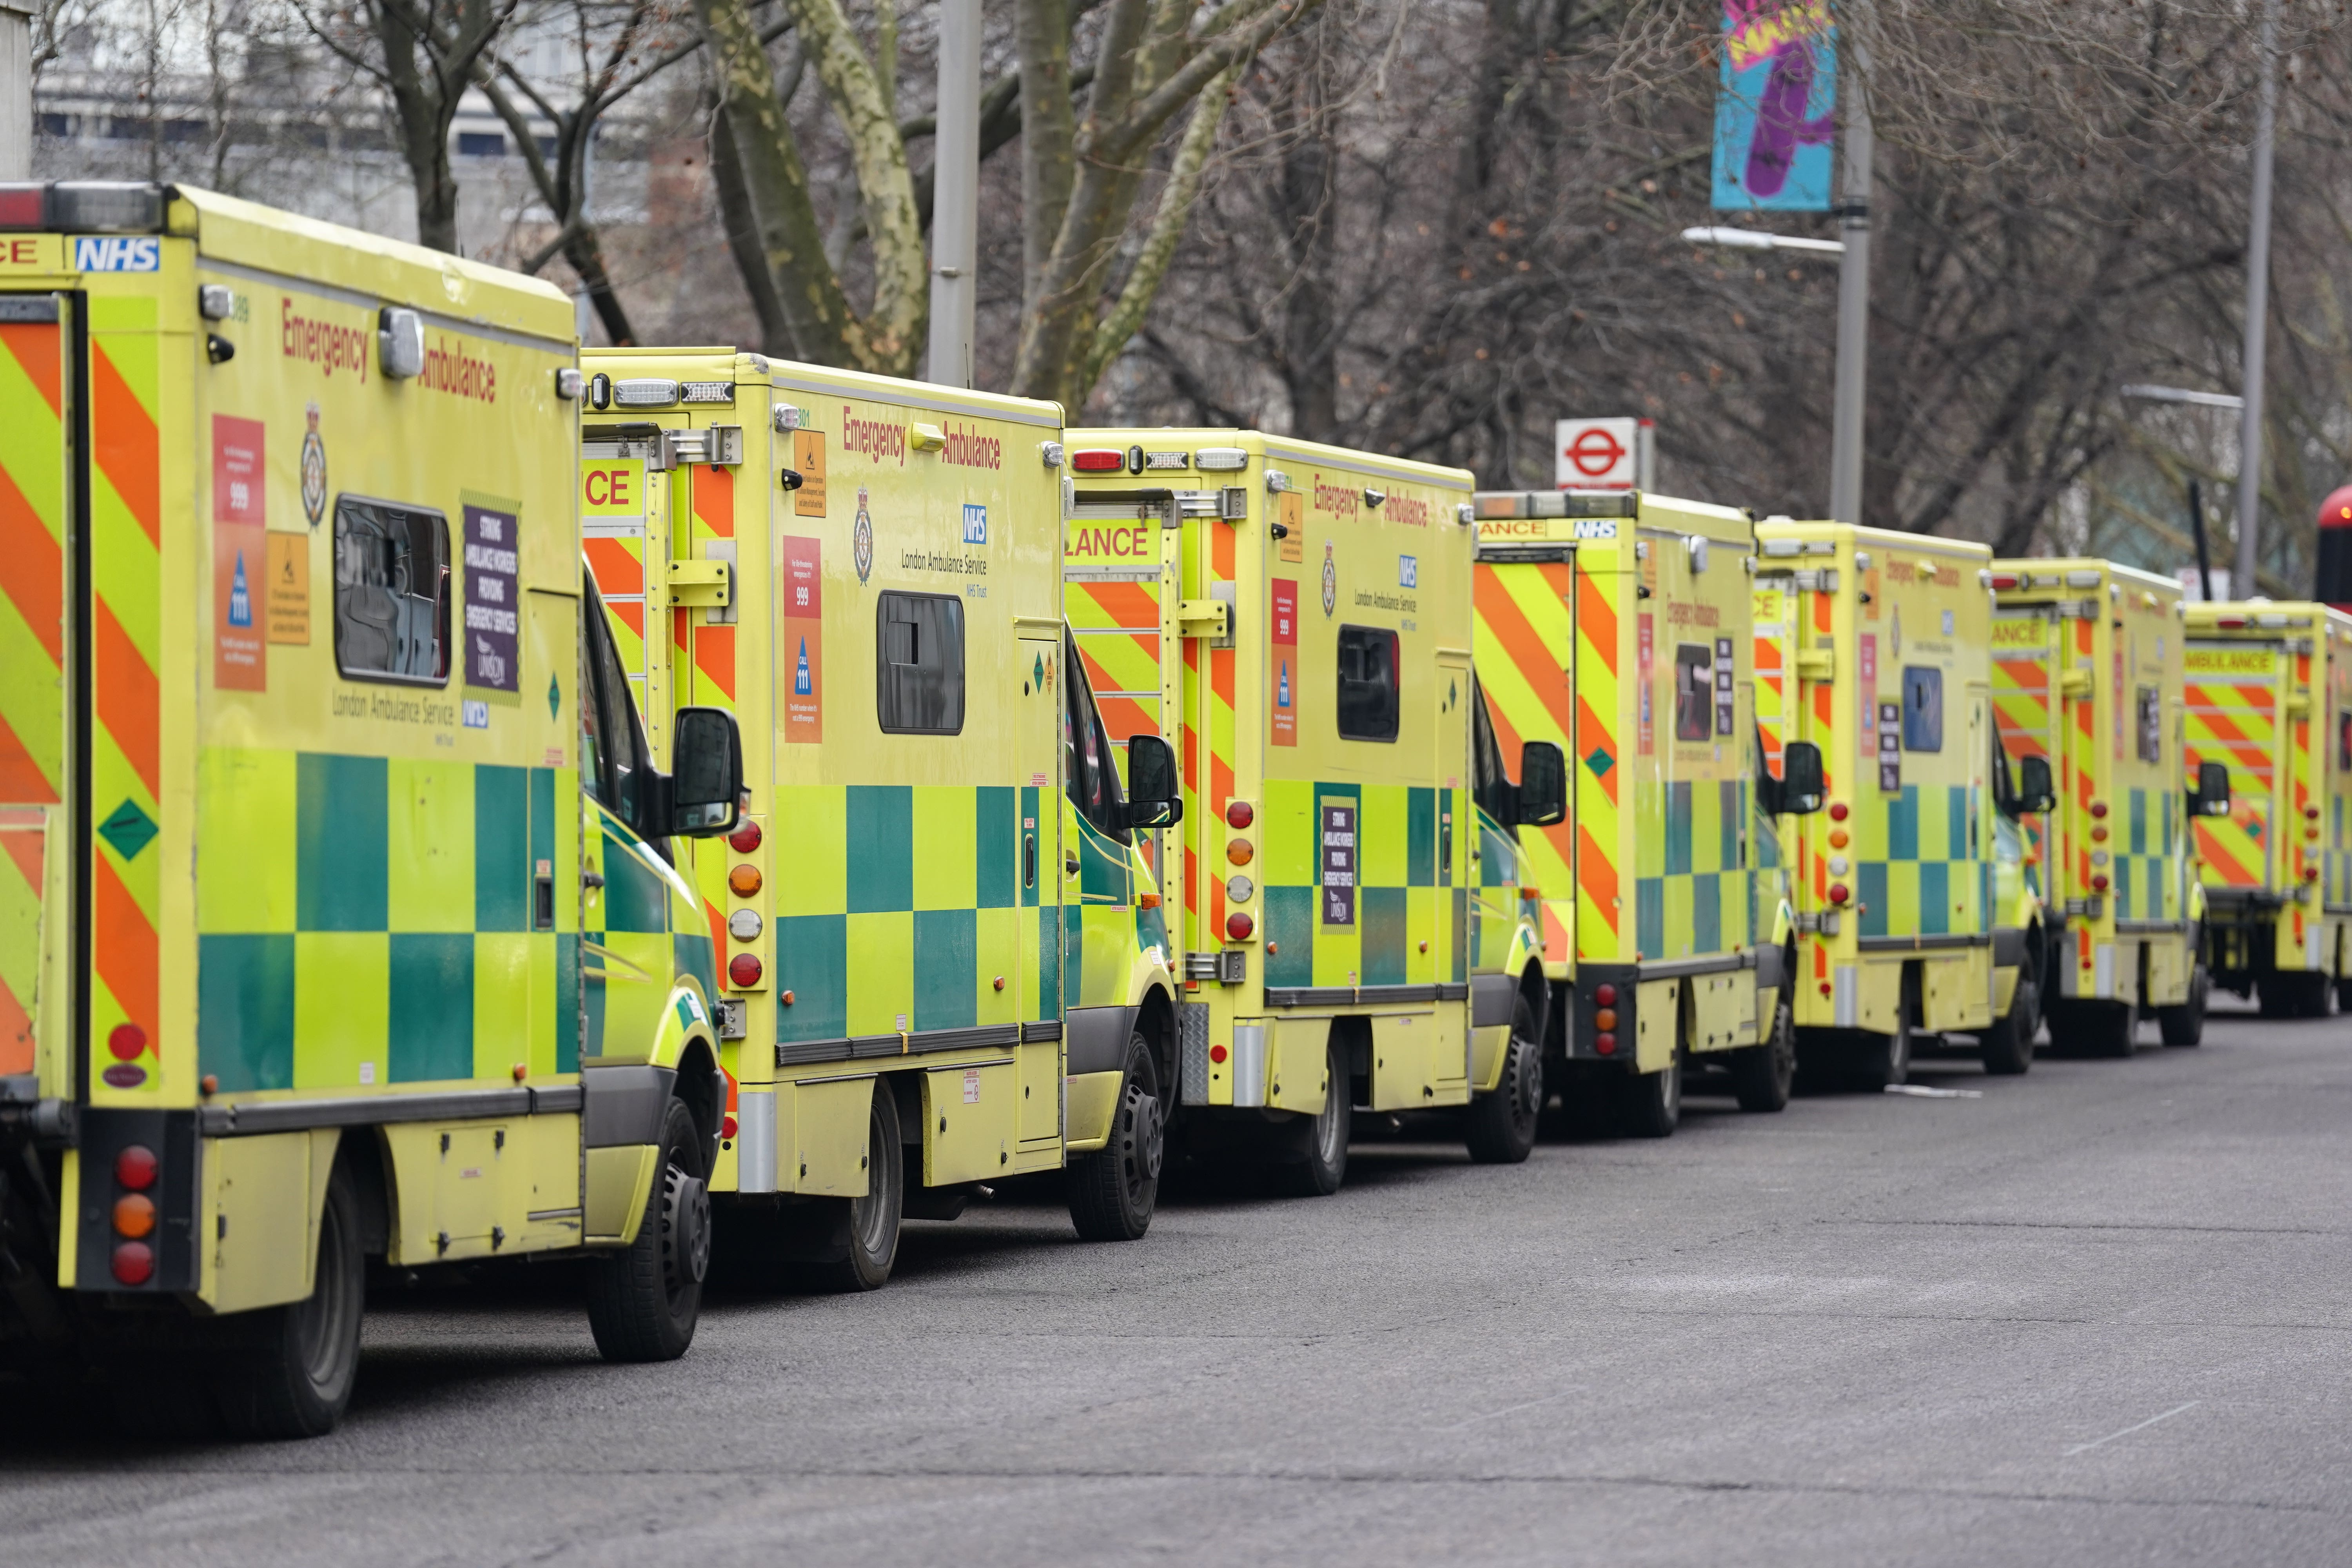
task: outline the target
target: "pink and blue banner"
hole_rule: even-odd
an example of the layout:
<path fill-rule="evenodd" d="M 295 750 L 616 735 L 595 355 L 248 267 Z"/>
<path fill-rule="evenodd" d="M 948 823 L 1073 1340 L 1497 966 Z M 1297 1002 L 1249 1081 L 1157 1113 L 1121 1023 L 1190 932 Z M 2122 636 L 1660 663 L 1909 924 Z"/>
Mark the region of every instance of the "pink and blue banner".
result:
<path fill-rule="evenodd" d="M 1723 47 L 1714 145 L 1712 205 L 1718 210 L 1825 211 L 1832 205 L 1833 126 L 1836 82 L 1835 30 L 1826 0 L 1724 0 Z"/>

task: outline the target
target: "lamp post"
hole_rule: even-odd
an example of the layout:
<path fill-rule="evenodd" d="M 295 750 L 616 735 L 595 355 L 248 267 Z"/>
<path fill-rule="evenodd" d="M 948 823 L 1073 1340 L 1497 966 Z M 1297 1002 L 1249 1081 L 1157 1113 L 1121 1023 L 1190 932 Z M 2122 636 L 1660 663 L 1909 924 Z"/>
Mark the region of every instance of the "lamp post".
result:
<path fill-rule="evenodd" d="M 2234 572 L 2241 594 L 2251 592 L 2258 567 L 2258 524 L 2263 444 L 2263 408 L 2265 374 L 2267 297 L 2275 120 L 2278 0 L 2264 0 L 2260 36 L 2260 70 L 2248 247 L 2239 479 L 2236 499 L 2237 530 Z"/>
<path fill-rule="evenodd" d="M 941 0 L 940 9 L 928 375 L 934 384 L 969 388 L 972 386 L 979 138 L 981 0 Z"/>

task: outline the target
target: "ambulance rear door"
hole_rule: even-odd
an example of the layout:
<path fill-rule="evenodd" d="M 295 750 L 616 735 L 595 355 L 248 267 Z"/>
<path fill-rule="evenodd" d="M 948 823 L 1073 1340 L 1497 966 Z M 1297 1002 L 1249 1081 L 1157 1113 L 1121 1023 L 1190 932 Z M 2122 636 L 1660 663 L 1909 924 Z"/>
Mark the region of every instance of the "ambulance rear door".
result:
<path fill-rule="evenodd" d="M 86 845 L 84 791 L 75 787 L 77 698 L 86 680 L 75 655 L 80 575 L 73 557 L 79 457 L 77 439 L 80 378 L 75 373 L 76 300 L 60 294 L 0 294 L 0 427 L 9 433 L 0 450 L 0 1100 L 74 1097 L 72 1036 L 76 954 L 88 950 L 75 930 L 77 847 Z"/>

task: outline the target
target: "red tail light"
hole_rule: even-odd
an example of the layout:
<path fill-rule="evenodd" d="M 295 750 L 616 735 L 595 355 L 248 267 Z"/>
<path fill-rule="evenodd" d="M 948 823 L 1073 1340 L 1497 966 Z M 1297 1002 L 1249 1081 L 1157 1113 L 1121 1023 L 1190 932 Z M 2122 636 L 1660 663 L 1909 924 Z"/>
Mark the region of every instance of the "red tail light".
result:
<path fill-rule="evenodd" d="M 39 184 L 11 184 L 0 187 L 0 229 L 21 230 L 37 230 L 43 226 L 44 187 Z"/>
<path fill-rule="evenodd" d="M 1618 993 L 1613 984 L 1602 984 L 1595 987 L 1594 997 L 1596 1005 L 1602 1007 L 1614 1007 L 1618 999 Z"/>
<path fill-rule="evenodd" d="M 2105 874 L 2093 874 L 2090 879 L 2090 885 L 2095 892 L 2104 892 L 2109 885 L 2109 878 Z"/>
<path fill-rule="evenodd" d="M 1254 821 L 1254 808 L 1250 802 L 1241 800 L 1230 801 L 1225 811 L 1225 818 L 1229 826 L 1235 829 L 1244 829 L 1251 826 Z"/>
<path fill-rule="evenodd" d="M 749 854 L 758 849 L 762 842 L 762 831 L 756 822 L 745 821 L 728 837 L 728 843 L 737 853 Z"/>
<path fill-rule="evenodd" d="M 1229 939 L 1234 941 L 1246 941 L 1254 934 L 1255 925 L 1253 918 L 1246 912 L 1235 911 L 1228 915 L 1226 921 L 1226 932 Z"/>
<path fill-rule="evenodd" d="M 1121 471 L 1125 466 L 1125 457 L 1122 452 L 1112 449 L 1084 449 L 1070 454 L 1070 464 L 1075 471 L 1086 473 L 1107 473 Z"/>
<path fill-rule="evenodd" d="M 764 973 L 761 960 L 754 954 L 745 952 L 737 954 L 729 962 L 728 973 L 730 984 L 737 988 L 747 988 L 759 984 Z"/>
<path fill-rule="evenodd" d="M 146 1032 L 136 1024 L 125 1023 L 117 1026 L 110 1032 L 108 1039 L 109 1051 L 119 1060 L 127 1061 L 134 1060 L 145 1051 L 147 1045 Z"/>
<path fill-rule="evenodd" d="M 2013 574 L 1995 574 L 1990 576 L 1990 586 L 1997 591 L 2015 589 L 2018 585 L 2018 578 Z"/>
<path fill-rule="evenodd" d="M 1617 1039 L 1613 1033 L 1602 1032 L 1595 1034 L 1593 1042 L 1595 1050 L 1598 1054 L 1604 1056 L 1613 1055 L 1617 1047 Z"/>
<path fill-rule="evenodd" d="M 1831 903 L 1841 906 L 1846 903 L 1851 896 L 1848 889 L 1843 883 L 1832 883 L 1828 889 L 1828 897 Z"/>
<path fill-rule="evenodd" d="M 125 1241 L 116 1246 L 111 1256 L 111 1271 L 117 1281 L 122 1285 L 134 1287 L 145 1284 L 153 1275 L 154 1260 L 152 1250 L 145 1242 Z"/>
<path fill-rule="evenodd" d="M 154 1184 L 158 1172 L 158 1161 L 152 1150 L 141 1145 L 130 1145 L 119 1152 L 114 1163 L 114 1174 L 119 1184 L 131 1191 L 143 1192 Z"/>

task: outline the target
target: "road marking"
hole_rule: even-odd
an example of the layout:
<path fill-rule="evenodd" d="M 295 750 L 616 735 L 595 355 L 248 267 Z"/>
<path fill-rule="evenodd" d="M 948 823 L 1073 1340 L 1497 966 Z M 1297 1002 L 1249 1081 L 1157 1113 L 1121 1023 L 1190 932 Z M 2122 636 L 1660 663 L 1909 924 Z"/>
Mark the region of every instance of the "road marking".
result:
<path fill-rule="evenodd" d="M 2200 1405 L 2202 1401 L 2191 1401 L 2166 1412 L 2090 1442 L 2067 1449 L 2063 1457 L 2073 1457 L 2171 1418 Z"/>
<path fill-rule="evenodd" d="M 1983 1099 L 1983 1091 L 1966 1089 L 1949 1089 L 1906 1083 L 1886 1085 L 1884 1091 L 1888 1094 L 1933 1099 Z"/>

